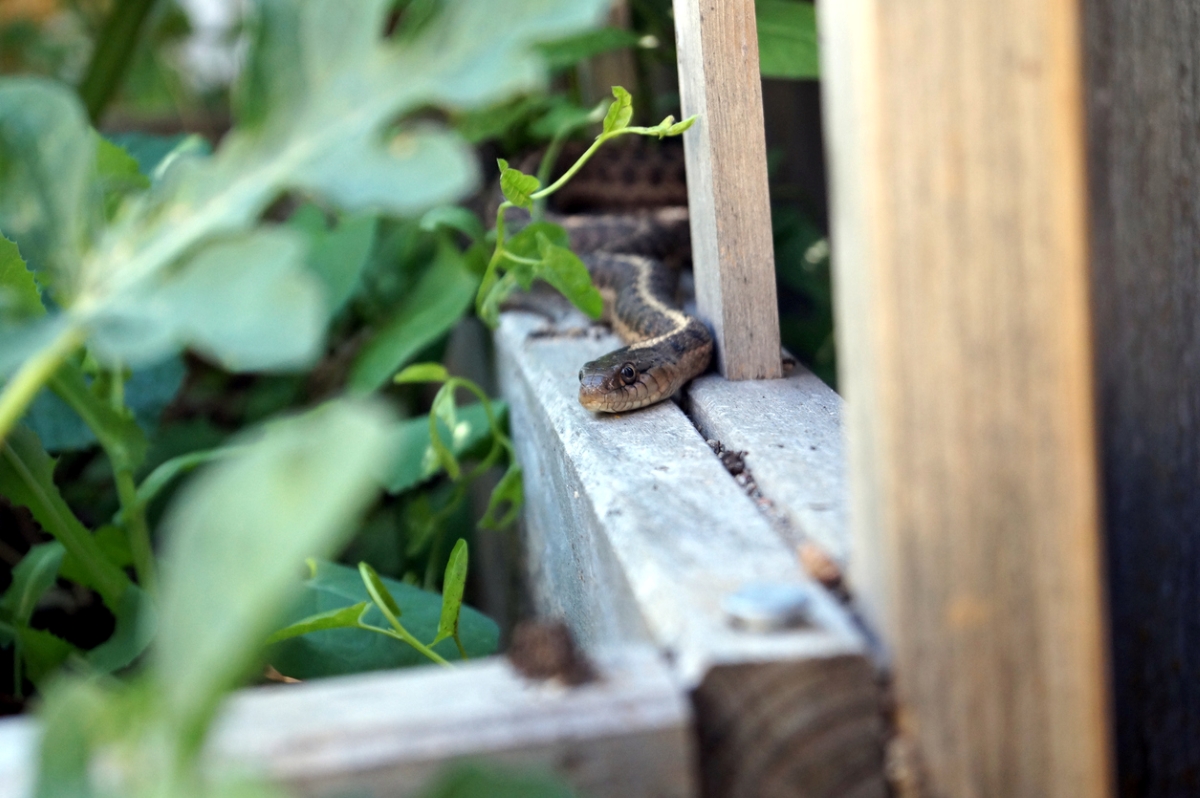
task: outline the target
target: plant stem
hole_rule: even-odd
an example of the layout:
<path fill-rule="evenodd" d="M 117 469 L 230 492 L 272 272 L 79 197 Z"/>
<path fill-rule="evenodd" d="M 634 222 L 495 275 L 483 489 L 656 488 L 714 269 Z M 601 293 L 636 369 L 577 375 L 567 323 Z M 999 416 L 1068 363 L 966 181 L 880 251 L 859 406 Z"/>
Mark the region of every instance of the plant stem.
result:
<path fill-rule="evenodd" d="M 383 629 L 368 625 L 364 627 L 383 633 L 400 640 L 412 646 L 429 659 L 445 667 L 452 668 L 451 664 L 437 653 L 420 642 L 398 623 L 394 623 L 395 631 Z"/>
<path fill-rule="evenodd" d="M 84 336 L 81 330 L 68 326 L 49 345 L 27 360 L 5 386 L 0 396 L 0 445 L 4 442 L 8 434 L 20 419 L 30 403 L 67 357 L 83 343 Z"/>
<path fill-rule="evenodd" d="M 145 504 L 139 499 L 132 472 L 128 467 L 114 467 L 114 476 L 134 564 L 139 583 L 144 590 L 153 597 L 157 595 L 157 581 L 155 563 L 149 529 L 145 514 Z"/>
<path fill-rule="evenodd" d="M 93 124 L 97 123 L 119 87 L 135 50 L 141 29 L 156 0 L 117 0 L 100 33 L 90 62 L 78 89 Z"/>
<path fill-rule="evenodd" d="M 625 129 L 614 134 L 601 134 L 574 164 L 553 184 L 530 195 L 532 199 L 537 200 L 548 196 L 558 190 L 574 176 L 607 140 L 625 131 Z"/>

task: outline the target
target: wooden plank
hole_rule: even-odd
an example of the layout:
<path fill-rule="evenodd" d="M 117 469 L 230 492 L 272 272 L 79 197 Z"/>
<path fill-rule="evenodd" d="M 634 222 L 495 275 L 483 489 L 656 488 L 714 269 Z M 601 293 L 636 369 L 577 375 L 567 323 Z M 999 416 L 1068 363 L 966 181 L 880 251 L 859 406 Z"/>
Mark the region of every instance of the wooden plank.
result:
<path fill-rule="evenodd" d="M 821 6 L 823 88 L 832 179 L 833 233 L 841 386 L 847 399 L 853 530 L 852 585 L 882 629 L 893 654 L 900 730 L 914 739 L 933 793 L 968 796 L 1103 796 L 1111 792 L 1105 651 L 1089 332 L 1079 9 L 1072 1 L 963 4 L 954 0 L 844 0 Z"/>
<path fill-rule="evenodd" d="M 1118 779 L 1124 795 L 1168 796 L 1196 794 L 1200 769 L 1200 694 L 1193 676 L 1200 671 L 1200 599 L 1200 551 L 1194 542 L 1200 516 L 1200 366 L 1200 207 L 1195 198 L 1200 179 L 1200 97 L 1195 80 L 1200 66 L 1200 14 L 1189 0 L 1141 3 L 1092 0 L 1083 4 L 1086 30 L 1092 272 L 1100 415 L 1100 439 L 1111 612 Z"/>
<path fill-rule="evenodd" d="M 684 134 L 693 256 L 698 312 L 715 332 L 718 370 L 730 380 L 774 378 L 781 376 L 778 317 L 754 0 L 674 0 L 674 6 L 682 115 L 699 114 L 698 122 Z"/>
<path fill-rule="evenodd" d="M 684 407 L 704 438 L 718 440 L 729 450 L 745 452 L 744 463 L 774 514 L 779 516 L 785 540 L 794 547 L 810 542 L 818 546 L 842 569 L 848 564 L 849 548 L 841 398 L 810 371 L 797 364 L 785 380 L 731 382 L 714 375 L 701 377 L 688 385 Z"/>
<path fill-rule="evenodd" d="M 800 572 L 795 556 L 713 454 L 688 418 L 671 402 L 622 416 L 596 416 L 581 408 L 577 399 L 579 365 L 620 344 L 612 334 L 560 334 L 542 318 L 529 314 L 506 313 L 496 337 L 501 390 L 510 405 L 514 442 L 525 471 L 524 537 L 530 590 L 540 614 L 564 617 L 587 648 L 634 640 L 649 640 L 666 651 L 682 683 L 695 689 L 705 796 L 809 796 L 882 795 L 880 698 L 863 640 L 841 606 Z M 809 599 L 807 625 L 770 633 L 745 632 L 730 625 L 723 604 L 730 595 L 752 584 L 781 584 L 799 587 Z M 565 327 L 586 324 L 576 315 Z"/>
<path fill-rule="evenodd" d="M 316 797 L 358 795 L 390 798 L 417 795 L 444 766 L 461 756 L 505 765 L 557 771 L 584 795 L 601 797 L 688 798 L 696 793 L 690 707 L 656 652 L 642 646 L 602 652 L 596 659 L 599 680 L 569 689 L 556 682 L 533 682 L 516 674 L 506 660 L 494 657 L 447 670 L 433 667 L 246 690 L 236 693 L 218 721 L 206 766 L 259 774 L 288 787 L 295 795 Z M 0 724 L 0 797 L 29 798 L 31 785 L 29 775 L 35 741 L 34 724 L 24 719 Z"/>

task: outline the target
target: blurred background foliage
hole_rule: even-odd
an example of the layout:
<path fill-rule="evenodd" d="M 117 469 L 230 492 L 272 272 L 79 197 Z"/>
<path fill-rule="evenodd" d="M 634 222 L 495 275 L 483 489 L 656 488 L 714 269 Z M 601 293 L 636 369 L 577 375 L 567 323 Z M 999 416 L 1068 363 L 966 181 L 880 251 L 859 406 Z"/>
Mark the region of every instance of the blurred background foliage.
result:
<path fill-rule="evenodd" d="M 136 476 L 139 482 L 169 459 L 218 447 L 239 430 L 287 410 L 311 407 L 341 392 L 366 393 L 382 387 L 402 417 L 412 418 L 417 437 L 434 392 L 426 385 L 386 385 L 395 370 L 415 360 L 442 362 L 494 393 L 488 336 L 468 312 L 482 253 L 453 226 L 415 218 L 339 216 L 296 196 L 281 199 L 267 214 L 308 234 L 318 272 L 321 260 L 359 263 L 354 283 L 327 286 L 338 303 L 322 359 L 306 373 L 234 375 L 192 352 L 128 375 L 125 399 L 149 437 L 150 449 Z M 231 125 L 231 85 L 246 55 L 247 35 L 243 22 L 248 0 L 5 0 L 0 3 L 0 74 L 41 74 L 77 87 L 100 132 L 133 155 L 144 175 L 182 141 L 202 149 L 214 146 Z M 833 385 L 835 370 L 813 5 L 796 0 L 757 0 L 784 346 Z M 485 176 L 497 156 L 511 159 L 543 147 L 562 126 L 581 117 L 617 83 L 632 89 L 640 125 L 679 113 L 672 14 L 669 0 L 629 0 L 615 4 L 608 27 L 542 45 L 552 79 L 546 89 L 444 118 L 478 149 Z M 471 541 L 473 562 L 468 600 L 506 626 L 518 613 L 511 547 L 503 545 L 503 533 L 476 530 L 488 492 L 462 492 L 434 467 L 419 463 L 395 480 L 341 556 L 343 562 L 367 561 L 387 578 L 436 590 L 455 539 Z M 58 460 L 55 478 L 66 500 L 88 527 L 101 528 L 119 507 L 107 465 L 89 432 L 54 395 L 44 391 L 27 420 Z M 112 620 L 90 592 L 61 580 L 40 604 L 33 621 L 88 649 L 111 634 Z M 0 591 L 27 549 L 47 539 L 27 513 L 0 504 Z M 455 443 L 458 455 L 470 460 L 485 453 L 492 439 L 480 416 Z M 393 17 L 415 27 L 434 2 L 398 0 Z M 173 492 L 168 487 L 150 507 L 151 527 Z M 11 684 L 11 677 L 0 663 L 0 684 Z M 8 711 L 20 708 L 20 699 L 8 695 Z"/>

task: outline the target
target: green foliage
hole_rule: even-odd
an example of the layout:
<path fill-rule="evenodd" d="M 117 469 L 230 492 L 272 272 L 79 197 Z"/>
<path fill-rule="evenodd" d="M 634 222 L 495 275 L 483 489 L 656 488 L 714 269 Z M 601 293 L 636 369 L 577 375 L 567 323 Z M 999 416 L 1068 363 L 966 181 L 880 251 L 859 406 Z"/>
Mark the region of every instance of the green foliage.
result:
<path fill-rule="evenodd" d="M 369 568 L 361 570 L 326 562 L 313 562 L 313 575 L 305 584 L 305 593 L 286 618 L 291 621 L 272 636 L 273 644 L 268 653 L 271 664 L 284 673 L 302 679 L 417 665 L 430 661 L 427 654 L 398 634 L 383 609 L 416 641 L 444 660 L 484 656 L 495 652 L 500 632 L 494 622 L 474 609 L 460 605 L 457 623 L 459 647 L 453 640 L 439 637 L 448 602 L 436 593 L 374 574 Z M 455 606 L 455 583 L 450 578 L 450 606 Z M 465 542 L 460 541 L 463 553 L 460 565 L 465 579 Z M 381 606 L 372 591 L 384 602 Z"/>
<path fill-rule="evenodd" d="M 612 27 L 607 27 L 540 44 L 537 49 L 544 58 L 549 69 L 553 71 L 563 70 L 589 58 L 609 52 L 635 47 L 639 45 L 642 37 L 628 30 Z"/>
<path fill-rule="evenodd" d="M 558 778 L 550 774 L 533 771 L 519 771 L 488 764 L 460 763 L 447 770 L 422 794 L 422 798 L 576 798 L 577 793 Z"/>
<path fill-rule="evenodd" d="M 764 77 L 803 79 L 818 79 L 820 74 L 819 49 L 815 5 L 804 0 L 756 0 L 755 5 L 759 44 L 760 71 Z"/>

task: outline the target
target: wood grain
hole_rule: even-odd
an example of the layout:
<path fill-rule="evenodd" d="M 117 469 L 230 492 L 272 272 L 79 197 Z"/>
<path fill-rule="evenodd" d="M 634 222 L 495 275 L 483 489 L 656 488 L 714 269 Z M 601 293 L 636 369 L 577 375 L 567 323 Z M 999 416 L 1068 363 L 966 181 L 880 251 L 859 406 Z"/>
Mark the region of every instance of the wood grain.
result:
<path fill-rule="evenodd" d="M 821 6 L 823 88 L 832 179 L 834 257 L 841 383 L 847 400 L 853 523 L 851 581 L 893 652 L 900 727 L 917 740 L 933 794 L 953 796 L 1106 796 L 1110 790 L 1109 733 L 1090 345 L 1079 10 L 1076 3 L 1038 0 L 963 5 L 955 0 L 843 0 Z"/>
<path fill-rule="evenodd" d="M 614 335 L 570 334 L 570 327 L 587 323 L 580 315 L 556 329 L 536 315 L 505 313 L 496 337 L 502 393 L 509 404 L 515 446 L 526 473 L 523 535 L 531 595 L 539 614 L 564 617 L 584 646 L 594 649 L 630 641 L 649 641 L 667 653 L 681 685 L 696 690 L 697 727 L 708 752 L 699 760 L 707 796 L 845 798 L 841 788 L 850 783 L 865 796 L 883 796 L 880 697 L 864 642 L 848 613 L 801 572 L 795 555 L 724 468 L 687 417 L 671 401 L 622 416 L 594 416 L 579 405 L 576 394 L 580 364 L 620 345 Z M 751 583 L 781 583 L 809 586 L 810 624 L 773 633 L 751 633 L 732 628 L 721 609 L 724 597 Z"/>
<path fill-rule="evenodd" d="M 699 115 L 698 121 L 684 136 L 698 314 L 714 329 L 719 371 L 730 380 L 776 378 L 781 375 L 778 319 L 757 36 L 753 0 L 674 0 L 682 116 Z"/>
<path fill-rule="evenodd" d="M 1200 243 L 1200 86 L 1200 7 L 1188 0 L 1137 3 L 1091 0 L 1085 4 L 1092 264 L 1105 517 L 1108 551 L 1119 794 L 1158 797 L 1196 795 L 1200 790 L 1200 594 L 1200 551 L 1194 543 L 1200 523 Z"/>

